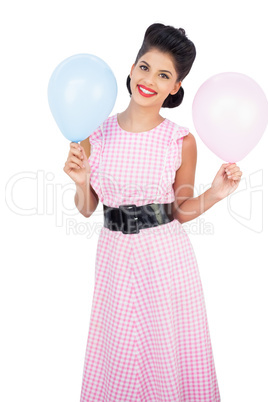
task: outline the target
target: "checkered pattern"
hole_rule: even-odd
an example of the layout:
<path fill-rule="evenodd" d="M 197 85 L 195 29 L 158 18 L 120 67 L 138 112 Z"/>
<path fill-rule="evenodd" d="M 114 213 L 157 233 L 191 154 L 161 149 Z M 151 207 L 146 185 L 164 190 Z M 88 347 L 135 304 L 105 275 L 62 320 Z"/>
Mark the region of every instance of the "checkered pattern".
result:
<path fill-rule="evenodd" d="M 188 236 L 179 222 L 174 220 L 169 223 L 150 228 L 141 229 L 138 234 L 125 234 L 102 227 L 98 240 L 95 271 L 95 283 L 84 367 L 80 402 L 212 402 L 220 402 L 220 398 L 214 363 L 203 291 L 195 255 Z M 92 172 L 91 183 L 103 203 L 109 206 L 117 207 L 121 204 L 143 205 L 151 202 L 168 203 L 174 201 L 174 193 L 172 189 L 175 173 L 181 162 L 181 149 L 183 138 L 190 131 L 176 125 L 167 119 L 154 129 L 143 133 L 129 133 L 119 127 L 116 116 L 111 116 L 90 138 L 92 149 L 90 159 Z"/>

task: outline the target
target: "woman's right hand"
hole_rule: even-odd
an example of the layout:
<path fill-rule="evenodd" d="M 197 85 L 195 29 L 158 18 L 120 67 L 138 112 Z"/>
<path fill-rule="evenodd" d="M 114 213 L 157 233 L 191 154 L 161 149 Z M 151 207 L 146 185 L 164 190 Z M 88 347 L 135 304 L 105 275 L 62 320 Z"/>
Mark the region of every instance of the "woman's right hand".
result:
<path fill-rule="evenodd" d="M 89 179 L 90 167 L 84 148 L 79 144 L 71 141 L 70 146 L 70 150 L 68 155 L 67 160 L 63 169 L 65 173 L 69 175 L 76 183 L 82 185 L 86 183 Z"/>

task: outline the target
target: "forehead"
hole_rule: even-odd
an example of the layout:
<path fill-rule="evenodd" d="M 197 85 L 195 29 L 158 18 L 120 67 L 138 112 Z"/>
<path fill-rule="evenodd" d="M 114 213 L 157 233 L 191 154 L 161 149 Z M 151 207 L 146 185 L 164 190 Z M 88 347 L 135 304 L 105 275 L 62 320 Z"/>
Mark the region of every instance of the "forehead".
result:
<path fill-rule="evenodd" d="M 168 53 L 159 51 L 160 50 L 155 49 L 151 49 L 151 50 L 144 54 L 138 61 L 138 62 L 145 61 L 152 66 L 157 69 L 162 70 L 171 70 L 175 71 L 174 63 L 172 57 L 173 56 Z"/>

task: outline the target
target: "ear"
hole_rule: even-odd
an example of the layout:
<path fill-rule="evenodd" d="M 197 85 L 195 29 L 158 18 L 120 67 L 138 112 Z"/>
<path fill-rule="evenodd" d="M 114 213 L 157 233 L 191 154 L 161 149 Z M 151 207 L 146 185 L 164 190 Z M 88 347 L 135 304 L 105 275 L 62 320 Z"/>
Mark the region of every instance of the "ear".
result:
<path fill-rule="evenodd" d="M 133 64 L 131 68 L 130 77 L 131 78 L 133 71 L 134 67 L 135 69 L 135 64 Z"/>
<path fill-rule="evenodd" d="M 182 82 L 180 81 L 178 82 L 176 82 L 173 89 L 170 93 L 171 95 L 175 95 L 179 90 L 181 86 Z"/>

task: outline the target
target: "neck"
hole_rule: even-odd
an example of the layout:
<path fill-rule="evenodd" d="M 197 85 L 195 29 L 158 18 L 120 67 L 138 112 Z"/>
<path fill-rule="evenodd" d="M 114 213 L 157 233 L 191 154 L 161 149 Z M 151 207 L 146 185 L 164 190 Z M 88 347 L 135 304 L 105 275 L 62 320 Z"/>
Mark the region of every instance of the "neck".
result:
<path fill-rule="evenodd" d="M 164 120 L 159 113 L 159 108 L 154 107 L 148 108 L 141 106 L 132 101 L 132 98 L 129 105 L 125 111 L 120 114 L 120 120 L 121 126 L 127 127 L 131 131 L 145 131 L 150 128 L 155 126 L 160 123 Z"/>

